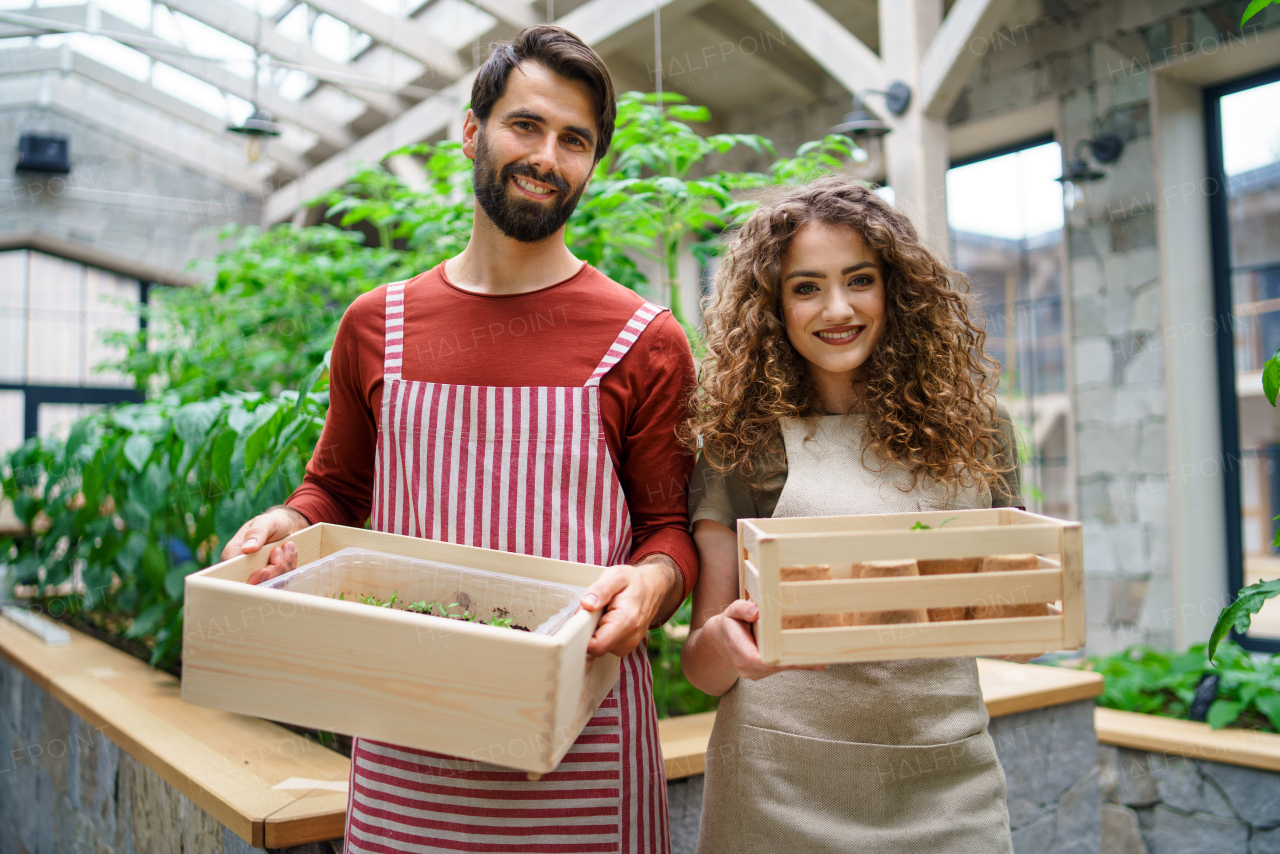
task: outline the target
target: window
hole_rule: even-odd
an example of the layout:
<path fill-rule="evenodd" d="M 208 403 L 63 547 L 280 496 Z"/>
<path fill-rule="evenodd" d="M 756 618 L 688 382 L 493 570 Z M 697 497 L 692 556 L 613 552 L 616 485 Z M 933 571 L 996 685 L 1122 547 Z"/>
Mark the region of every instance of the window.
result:
<path fill-rule="evenodd" d="M 0 452 L 10 451 L 31 435 L 65 435 L 72 421 L 94 408 L 111 403 L 141 399 L 126 375 L 96 370 L 105 361 L 116 356 L 101 340 L 106 331 L 138 329 L 138 306 L 144 298 L 144 285 L 137 280 L 40 252 L 13 249 L 0 255 Z"/>
<path fill-rule="evenodd" d="M 947 203 L 954 265 L 970 279 L 971 290 L 986 316 L 987 354 L 1003 366 L 1000 393 L 1025 444 L 1020 448 L 1023 490 L 1028 509 L 1060 517 L 1070 516 L 1072 487 L 1067 454 L 1069 407 L 1065 373 L 1066 357 L 1062 283 L 1064 210 L 1061 185 L 1055 180 L 1062 170 L 1061 148 L 1056 142 L 1041 140 L 953 165 L 947 175 Z"/>
<path fill-rule="evenodd" d="M 1219 325 L 1218 342 L 1227 520 L 1229 597 L 1245 585 L 1280 577 L 1280 551 L 1271 545 L 1280 513 L 1280 414 L 1265 399 L 1260 378 L 1264 362 L 1280 348 L 1280 181 L 1280 69 L 1205 91 L 1205 109 L 1210 175 L 1215 281 L 1218 315 L 1228 322 Z M 1272 600 L 1254 617 L 1244 645 L 1280 652 L 1280 601 Z"/>

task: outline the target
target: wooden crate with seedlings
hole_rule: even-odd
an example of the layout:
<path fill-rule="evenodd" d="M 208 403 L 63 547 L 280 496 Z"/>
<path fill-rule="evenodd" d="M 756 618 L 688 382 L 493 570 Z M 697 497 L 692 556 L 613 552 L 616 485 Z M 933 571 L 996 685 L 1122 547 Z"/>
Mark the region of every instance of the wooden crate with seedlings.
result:
<path fill-rule="evenodd" d="M 1082 540 L 1081 525 L 1014 509 L 994 509 L 815 518 L 750 519 L 738 521 L 741 595 L 759 605 L 756 638 L 764 663 L 775 666 L 984 655 L 1017 655 L 1078 648 L 1084 640 Z"/>
<path fill-rule="evenodd" d="M 182 696 L 188 702 L 307 727 L 359 736 L 541 774 L 553 770 L 619 677 L 619 659 L 609 654 L 588 663 L 585 651 L 600 614 L 573 610 L 554 633 L 542 634 L 336 599 L 325 585 L 304 591 L 246 584 L 248 577 L 266 564 L 270 546 L 233 559 L 186 577 Z M 519 613 L 527 623 L 543 621 L 564 605 L 562 592 L 531 606 L 538 584 L 586 587 L 599 577 L 600 567 L 318 523 L 294 535 L 300 567 L 349 548 L 515 577 L 487 586 L 485 611 Z M 381 588 L 404 583 L 402 567 L 364 573 L 367 589 L 351 590 L 387 600 L 393 592 L 413 598 L 414 592 Z M 325 584 L 354 587 L 362 574 L 349 567 L 335 569 Z M 443 567 L 433 595 L 444 606 L 455 592 Z M 509 585 L 512 605 L 504 609 L 501 598 Z"/>

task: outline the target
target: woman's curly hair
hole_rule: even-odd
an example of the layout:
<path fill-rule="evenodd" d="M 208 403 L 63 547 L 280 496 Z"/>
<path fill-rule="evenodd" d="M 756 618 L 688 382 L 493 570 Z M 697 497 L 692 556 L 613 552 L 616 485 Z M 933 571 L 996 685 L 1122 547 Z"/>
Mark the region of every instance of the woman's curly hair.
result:
<path fill-rule="evenodd" d="M 682 438 L 691 449 L 700 442 L 713 468 L 750 478 L 757 460 L 780 434 L 780 419 L 819 416 L 824 410 L 803 361 L 789 340 L 782 314 L 781 263 L 796 232 L 809 222 L 848 227 L 879 257 L 885 288 L 884 329 L 861 374 L 867 409 L 867 434 L 863 450 L 958 489 L 962 482 L 992 484 L 1003 469 L 995 468 L 998 446 L 994 391 L 1000 367 L 983 353 L 986 335 L 963 276 L 923 246 L 909 219 L 867 188 L 846 177 L 830 176 L 767 199 L 728 241 L 716 281 L 716 292 L 705 309 L 707 355 Z"/>

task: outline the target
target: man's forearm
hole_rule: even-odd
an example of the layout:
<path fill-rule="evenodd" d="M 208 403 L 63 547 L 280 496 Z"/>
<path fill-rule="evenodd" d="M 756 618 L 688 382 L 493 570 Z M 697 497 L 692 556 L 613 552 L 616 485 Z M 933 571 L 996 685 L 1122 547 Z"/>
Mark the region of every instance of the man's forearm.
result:
<path fill-rule="evenodd" d="M 637 566 L 652 567 L 654 571 L 664 573 L 665 592 L 650 628 L 655 628 L 667 622 L 679 607 L 685 598 L 684 583 L 684 576 L 674 559 L 665 554 L 655 553 L 643 558 Z"/>

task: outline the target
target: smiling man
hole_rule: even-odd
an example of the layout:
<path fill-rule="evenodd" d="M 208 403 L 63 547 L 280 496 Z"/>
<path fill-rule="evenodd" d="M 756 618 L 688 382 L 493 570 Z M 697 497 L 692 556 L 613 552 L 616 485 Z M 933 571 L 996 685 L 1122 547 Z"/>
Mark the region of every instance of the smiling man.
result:
<path fill-rule="evenodd" d="M 550 851 L 669 852 L 666 792 L 644 635 L 670 617 L 697 578 L 697 558 L 688 529 L 685 489 L 693 463 L 675 436 L 695 374 L 688 342 L 673 317 L 572 256 L 563 229 L 612 136 L 617 104 L 608 72 L 598 54 L 562 28 L 536 25 L 499 47 L 476 75 L 462 148 L 473 161 L 477 206 L 470 242 L 461 254 L 408 281 L 383 286 L 359 298 L 345 313 L 333 347 L 330 413 L 303 483 L 286 504 L 245 523 L 223 556 L 255 551 L 312 523 L 370 524 L 376 530 L 607 566 L 583 598 L 583 608 L 604 611 L 587 653 L 622 657 L 621 678 L 559 767 L 538 781 L 472 757 L 453 758 L 361 739 L 354 742 L 345 852 Z M 273 549 L 268 567 L 249 579 L 256 584 L 296 566 L 297 550 L 290 543 Z M 522 746 L 495 744 L 492 757 Z"/>

